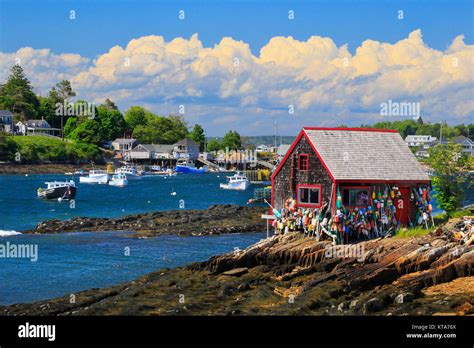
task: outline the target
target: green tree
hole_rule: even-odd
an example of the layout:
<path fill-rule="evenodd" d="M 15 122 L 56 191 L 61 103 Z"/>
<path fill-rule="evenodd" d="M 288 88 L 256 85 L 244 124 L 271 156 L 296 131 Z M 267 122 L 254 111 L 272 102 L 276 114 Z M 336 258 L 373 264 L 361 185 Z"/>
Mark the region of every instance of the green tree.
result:
<path fill-rule="evenodd" d="M 63 81 L 58 82 L 51 90 L 49 93 L 49 97 L 50 99 L 53 103 L 53 105 L 56 105 L 56 103 L 62 103 L 66 100 L 70 100 L 72 98 L 76 96 L 76 94 L 73 90 L 70 81 L 66 80 L 61 80 Z"/>
<path fill-rule="evenodd" d="M 100 105 L 97 109 L 97 113 L 96 120 L 99 122 L 101 130 L 100 135 L 103 141 L 109 140 L 113 140 L 123 135 L 123 134 L 127 128 L 127 124 L 123 116 L 119 110 L 115 108 L 111 108 L 106 105 Z"/>
<path fill-rule="evenodd" d="M 222 147 L 224 148 L 228 148 L 234 150 L 236 150 L 241 149 L 242 145 L 241 144 L 241 138 L 239 134 L 235 131 L 228 131 L 224 136 L 222 142 Z"/>
<path fill-rule="evenodd" d="M 99 144 L 101 141 L 101 130 L 99 122 L 94 119 L 87 119 L 81 123 L 69 134 L 69 138 L 77 141 L 92 144 Z"/>
<path fill-rule="evenodd" d="M 220 150 L 222 148 L 222 144 L 216 139 L 210 139 L 207 145 L 207 150 L 211 152 Z"/>
<path fill-rule="evenodd" d="M 21 66 L 17 64 L 11 68 L 11 72 L 5 84 L 0 87 L 0 103 L 1 107 L 10 110 L 21 119 L 30 119 L 36 117 L 38 113 L 39 102 L 37 97 L 33 91 L 31 83 L 27 78 Z"/>
<path fill-rule="evenodd" d="M 79 125 L 79 121 L 77 117 L 69 117 L 64 126 L 64 136 L 69 139 L 72 133 L 77 127 Z"/>
<path fill-rule="evenodd" d="M 105 104 L 102 104 L 104 107 L 110 110 L 118 110 L 118 108 L 114 102 L 108 98 L 107 98 L 104 103 Z"/>
<path fill-rule="evenodd" d="M 145 126 L 147 123 L 147 117 L 150 113 L 149 111 L 139 106 L 133 106 L 127 110 L 125 114 L 125 119 L 127 123 L 129 128 L 133 131 L 137 126 Z"/>
<path fill-rule="evenodd" d="M 188 135 L 189 138 L 193 140 L 200 145 L 200 151 L 203 151 L 205 146 L 205 134 L 203 128 L 199 124 L 195 124 L 192 130 Z"/>
<path fill-rule="evenodd" d="M 47 98 L 39 96 L 38 99 L 39 99 L 39 103 L 38 118 L 44 119 L 52 126 L 50 127 L 56 128 L 60 127 L 60 121 L 59 117 L 56 116 L 55 111 L 55 107 L 54 105 L 49 98 Z"/>
<path fill-rule="evenodd" d="M 166 144 L 173 144 L 185 138 L 188 134 L 187 126 L 184 120 L 181 116 L 176 116 L 172 115 L 168 116 L 158 116 L 151 113 L 146 114 L 146 124 L 136 126 L 133 132 L 133 137 L 143 143 Z"/>
<path fill-rule="evenodd" d="M 433 185 L 436 191 L 435 196 L 440 207 L 446 211 L 449 217 L 463 202 L 467 171 L 469 163 L 467 156 L 462 153 L 461 145 L 449 143 L 446 145 L 439 144 L 429 150 L 430 154 L 429 162 L 434 171 L 434 176 L 432 180 Z"/>
<path fill-rule="evenodd" d="M 14 160 L 15 156 L 15 154 L 17 151 L 17 147 L 16 143 L 12 140 L 11 136 L 7 136 L 6 133 L 0 131 L 0 161 L 10 161 Z"/>

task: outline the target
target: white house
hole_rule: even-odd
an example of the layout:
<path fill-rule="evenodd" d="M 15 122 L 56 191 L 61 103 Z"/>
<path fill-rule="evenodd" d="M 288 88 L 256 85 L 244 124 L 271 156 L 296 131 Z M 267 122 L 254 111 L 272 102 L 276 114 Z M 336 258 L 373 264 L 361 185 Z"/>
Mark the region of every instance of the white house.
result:
<path fill-rule="evenodd" d="M 133 148 L 130 152 L 130 158 L 138 160 L 141 159 L 173 159 L 173 151 L 174 147 L 173 145 L 151 144 L 139 144 Z"/>
<path fill-rule="evenodd" d="M 263 145 L 258 145 L 256 148 L 256 152 L 269 152 L 269 147 L 267 145 L 261 144 Z"/>
<path fill-rule="evenodd" d="M 20 121 L 15 124 L 18 133 L 24 135 L 43 135 L 54 136 L 61 133 L 61 129 L 57 128 L 53 128 L 46 120 L 42 119 L 32 119 L 28 120 L 24 123 Z"/>
<path fill-rule="evenodd" d="M 137 140 L 132 138 L 128 139 L 122 138 L 116 138 L 112 143 L 112 147 L 115 151 L 119 152 L 130 151 L 138 144 Z"/>
<path fill-rule="evenodd" d="M 462 147 L 462 152 L 470 155 L 474 155 L 474 141 L 464 136 L 459 136 L 455 138 L 454 138 L 453 142 L 456 144 L 460 144 Z"/>
<path fill-rule="evenodd" d="M 427 149 L 434 145 L 434 144 L 437 140 L 437 138 L 430 135 L 408 135 L 405 139 L 405 141 L 409 147 L 420 147 L 420 145 L 423 149 Z"/>

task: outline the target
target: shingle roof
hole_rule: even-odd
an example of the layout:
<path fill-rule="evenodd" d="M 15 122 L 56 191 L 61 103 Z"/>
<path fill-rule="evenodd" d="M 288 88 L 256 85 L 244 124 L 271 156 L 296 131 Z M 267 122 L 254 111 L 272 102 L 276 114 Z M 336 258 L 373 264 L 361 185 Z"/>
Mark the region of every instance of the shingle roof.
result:
<path fill-rule="evenodd" d="M 124 144 L 128 144 L 136 141 L 136 139 L 130 138 L 132 139 L 124 138 L 118 138 L 113 141 L 115 143 Z"/>
<path fill-rule="evenodd" d="M 174 148 L 174 145 L 162 144 L 141 144 L 142 147 L 151 152 L 162 153 L 171 153 Z"/>
<path fill-rule="evenodd" d="M 393 132 L 370 130 L 330 129 L 304 128 L 305 134 L 318 152 L 331 173 L 336 180 L 369 180 L 404 181 L 426 181 L 430 180 L 420 164 L 398 132 Z"/>
<path fill-rule="evenodd" d="M 8 110 L 0 110 L 0 116 L 13 116 L 13 114 Z"/>
<path fill-rule="evenodd" d="M 200 145 L 191 139 L 187 138 L 184 139 L 174 144 L 176 146 L 182 145 L 187 146 L 198 146 Z"/>
<path fill-rule="evenodd" d="M 31 119 L 26 121 L 26 125 L 29 127 L 44 128 L 49 128 L 51 127 L 49 123 L 46 120 L 42 119 Z"/>

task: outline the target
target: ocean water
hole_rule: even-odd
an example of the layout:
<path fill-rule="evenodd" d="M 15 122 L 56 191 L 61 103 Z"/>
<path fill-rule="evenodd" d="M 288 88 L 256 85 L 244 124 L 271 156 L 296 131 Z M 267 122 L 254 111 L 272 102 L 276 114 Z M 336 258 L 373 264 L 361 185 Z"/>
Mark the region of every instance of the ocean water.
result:
<path fill-rule="evenodd" d="M 129 232 L 73 233 L 53 235 L 21 235 L 18 231 L 34 228 L 38 222 L 49 219 L 68 219 L 75 216 L 102 217 L 115 217 L 158 210 L 180 209 L 180 204 L 184 203 L 184 209 L 204 209 L 213 204 L 229 203 L 243 205 L 253 196 L 253 187 L 244 192 L 223 190 L 219 188 L 219 182 L 225 182 L 225 174 L 209 174 L 203 175 L 181 175 L 166 178 L 154 176 L 129 181 L 129 185 L 123 188 L 101 185 L 81 184 L 75 178 L 78 191 L 73 209 L 67 201 L 43 201 L 36 198 L 36 190 L 47 181 L 71 179 L 63 175 L 0 175 L 0 247 L 10 245 L 31 245 L 38 248 L 38 260 L 34 263 L 28 258 L 0 258 L 0 305 L 29 302 L 55 297 L 86 289 L 109 286 L 133 279 L 160 268 L 171 268 L 207 259 L 212 256 L 249 246 L 265 236 L 262 232 L 218 236 L 190 237 L 163 236 L 144 239 L 131 238 Z M 125 255 L 125 248 L 129 248 L 130 256 Z"/>
<path fill-rule="evenodd" d="M 169 210 L 180 209 L 180 200 L 184 205 L 184 209 L 204 209 L 214 204 L 226 203 L 244 205 L 253 195 L 253 185 L 246 191 L 221 190 L 218 183 L 225 182 L 225 174 L 208 173 L 203 175 L 179 175 L 172 177 L 147 176 L 137 180 L 130 180 L 128 186 L 121 188 L 107 185 L 87 184 L 80 184 L 78 178 L 74 179 L 78 188 L 75 203 L 75 208 L 71 208 L 68 201 L 45 201 L 37 199 L 36 194 L 37 188 L 45 186 L 43 182 L 58 180 L 68 180 L 72 178 L 64 175 L 0 175 L 0 230 L 11 231 L 19 231 L 34 228 L 38 222 L 50 219 L 59 219 L 64 220 L 76 216 L 99 217 L 115 217 L 158 210 Z M 171 195 L 172 191 L 176 191 L 176 195 Z"/>
<path fill-rule="evenodd" d="M 0 238 L 0 245 L 37 245 L 37 260 L 32 262 L 30 258 L 0 258 L 0 305 L 31 302 L 61 296 L 86 289 L 111 286 L 124 281 L 128 281 L 161 268 L 171 268 L 188 264 L 197 261 L 204 261 L 212 256 L 235 250 L 236 247 L 242 249 L 266 237 L 266 233 L 254 233 L 193 237 L 162 236 L 143 239 L 131 238 L 127 232 L 96 232 L 92 233 L 71 233 L 56 235 L 14 235 Z M 129 256 L 125 255 L 129 249 Z"/>

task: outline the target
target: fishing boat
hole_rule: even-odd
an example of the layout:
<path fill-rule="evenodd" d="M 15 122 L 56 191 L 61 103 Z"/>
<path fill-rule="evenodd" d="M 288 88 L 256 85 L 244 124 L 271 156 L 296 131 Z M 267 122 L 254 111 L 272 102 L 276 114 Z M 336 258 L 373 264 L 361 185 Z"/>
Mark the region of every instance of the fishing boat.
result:
<path fill-rule="evenodd" d="M 128 182 L 126 174 L 120 173 L 118 174 L 114 174 L 109 182 L 109 185 L 119 187 L 123 187 L 127 185 L 128 183 Z"/>
<path fill-rule="evenodd" d="M 38 188 L 37 193 L 38 198 L 45 199 L 56 199 L 60 200 L 65 199 L 75 199 L 77 189 L 73 180 L 63 182 L 59 181 L 49 182 L 45 182 L 47 188 Z"/>
<path fill-rule="evenodd" d="M 246 176 L 239 172 L 238 172 L 232 176 L 227 176 L 227 183 L 222 183 L 220 184 L 220 188 L 224 189 L 233 190 L 245 190 L 250 186 L 250 182 L 247 178 Z"/>
<path fill-rule="evenodd" d="M 138 172 L 136 166 L 134 166 L 126 165 L 119 168 L 115 171 L 115 174 L 124 174 L 126 175 L 128 180 L 132 180 L 139 179 L 142 177 L 142 173 Z"/>
<path fill-rule="evenodd" d="M 177 162 L 175 171 L 178 173 L 184 173 L 199 174 L 203 174 L 207 172 L 207 168 L 205 167 L 200 168 L 196 168 L 192 162 L 192 161 L 185 159 L 179 159 Z"/>
<path fill-rule="evenodd" d="M 79 178 L 79 182 L 82 183 L 90 183 L 107 184 L 107 183 L 109 179 L 110 178 L 108 173 L 104 170 L 91 170 L 87 176 L 82 176 Z"/>

